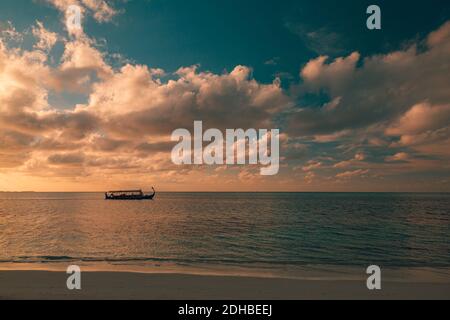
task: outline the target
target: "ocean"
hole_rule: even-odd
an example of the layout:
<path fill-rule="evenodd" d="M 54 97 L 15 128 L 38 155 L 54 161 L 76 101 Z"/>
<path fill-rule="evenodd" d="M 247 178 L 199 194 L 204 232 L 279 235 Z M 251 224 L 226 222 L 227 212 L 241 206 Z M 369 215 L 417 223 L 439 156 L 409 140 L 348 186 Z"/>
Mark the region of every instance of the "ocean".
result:
<path fill-rule="evenodd" d="M 292 275 L 314 269 L 362 269 L 374 264 L 384 268 L 421 268 L 448 269 L 450 265 L 450 194 L 440 193 L 182 193 L 157 193 L 154 201 L 104 201 L 102 193 L 0 193 L 0 264 L 17 265 L 72 264 L 114 266 L 164 271 L 169 270 L 248 274 L 259 272 L 272 275 Z"/>

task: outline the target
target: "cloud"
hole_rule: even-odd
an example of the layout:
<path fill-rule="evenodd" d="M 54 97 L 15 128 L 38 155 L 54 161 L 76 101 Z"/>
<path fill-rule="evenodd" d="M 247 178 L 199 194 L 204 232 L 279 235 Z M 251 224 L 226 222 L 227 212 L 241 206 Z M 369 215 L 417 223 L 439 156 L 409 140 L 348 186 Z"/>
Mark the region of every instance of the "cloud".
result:
<path fill-rule="evenodd" d="M 69 35 L 74 38 L 79 39 L 87 39 L 83 26 L 83 21 L 86 15 L 91 15 L 98 23 L 110 22 L 119 12 L 104 0 L 45 0 L 56 8 L 62 13 L 63 23 Z"/>
<path fill-rule="evenodd" d="M 85 70 L 88 72 L 95 72 L 99 77 L 103 78 L 112 74 L 112 69 L 104 60 L 104 54 L 94 47 L 92 42 L 85 39 L 67 42 L 62 58 L 62 62 L 60 68 L 61 71 L 66 71 Z"/>
<path fill-rule="evenodd" d="M 48 159 L 50 164 L 65 165 L 81 165 L 85 160 L 85 156 L 81 153 L 67 153 L 63 154 L 57 154 L 51 155 Z"/>
<path fill-rule="evenodd" d="M 447 35 L 449 26 L 446 24 L 430 35 L 426 41 L 428 47 L 421 51 L 417 50 L 417 45 L 413 45 L 406 49 L 386 54 L 367 57 L 361 61 L 360 55 L 355 52 L 346 57 L 341 57 L 329 62 L 326 56 L 320 56 L 308 62 L 302 69 L 300 73 L 303 80 L 296 88 L 300 101 L 302 96 L 308 94 L 326 94 L 331 101 L 339 98 L 338 102 L 332 109 L 303 106 L 296 109 L 290 114 L 289 131 L 291 135 L 327 135 L 348 130 L 353 130 L 383 123 L 387 124 L 403 114 L 412 106 L 426 101 L 433 105 L 449 104 L 450 98 L 450 92 L 447 85 L 450 81 L 449 63 L 450 41 Z"/>
<path fill-rule="evenodd" d="M 387 127 L 385 131 L 386 135 L 398 138 L 392 145 L 394 147 L 409 147 L 420 153 L 427 155 L 450 156 L 450 151 L 446 147 L 450 141 L 450 104 L 438 105 L 432 105 L 428 103 L 419 103 L 412 107 Z"/>
<path fill-rule="evenodd" d="M 392 156 L 387 157 L 386 160 L 388 162 L 394 162 L 401 161 L 405 161 L 409 159 L 409 154 L 408 154 L 404 152 L 400 152 Z"/>
<path fill-rule="evenodd" d="M 359 170 L 349 171 L 343 172 L 336 175 L 336 178 L 341 179 L 349 179 L 362 176 L 365 176 L 370 171 L 367 169 L 357 169 Z"/>
<path fill-rule="evenodd" d="M 251 78 L 251 69 L 245 66 L 236 66 L 232 71 L 219 74 L 198 71 L 198 66 L 184 67 L 170 75 L 171 80 L 163 83 L 160 78 L 167 75 L 163 69 L 127 64 L 118 70 L 111 67 L 105 60 L 105 54 L 95 47 L 95 42 L 87 37 L 63 40 L 64 50 L 59 63 L 50 65 L 48 61 L 49 51 L 58 38 L 38 22 L 32 31 L 38 40 L 32 51 L 10 49 L 2 44 L 0 48 L 0 137 L 0 169 L 16 167 L 17 171 L 37 176 L 86 177 L 104 173 L 121 174 L 121 169 L 126 168 L 129 174 L 140 174 L 144 171 L 159 172 L 190 172 L 192 168 L 186 170 L 172 165 L 169 155 L 174 143 L 170 141 L 170 134 L 174 129 L 192 126 L 194 120 L 203 120 L 206 127 L 232 128 L 239 127 L 271 128 L 274 114 L 282 109 L 289 99 L 277 83 L 263 84 Z M 80 92 L 86 95 L 88 102 L 63 110 L 49 103 L 49 94 L 55 92 Z"/>
<path fill-rule="evenodd" d="M 59 10 L 65 13 L 70 5 L 76 5 L 93 15 L 94 18 L 99 22 L 106 22 L 111 21 L 111 19 L 119 12 L 107 3 L 109 2 L 103 0 L 45 0 L 54 6 Z"/>
<path fill-rule="evenodd" d="M 11 41 L 19 43 L 23 41 L 23 34 L 17 31 L 15 27 L 13 25 L 11 21 L 7 21 L 5 22 L 0 22 L 0 34 L 2 39 L 6 41 Z"/>
<path fill-rule="evenodd" d="M 361 164 L 359 163 L 363 161 L 366 159 L 366 155 L 364 153 L 360 152 L 356 154 L 355 154 L 354 158 L 349 160 L 342 161 L 335 164 L 334 165 L 334 166 L 332 167 L 342 169 L 340 168 L 354 167 Z"/>
<path fill-rule="evenodd" d="M 318 54 L 331 54 L 333 55 L 338 54 L 344 51 L 342 46 L 343 40 L 341 36 L 337 33 L 332 31 L 325 27 L 322 27 L 314 30 L 303 25 L 292 23 L 285 23 L 286 28 L 299 37 L 303 42 L 308 49 Z"/>
<path fill-rule="evenodd" d="M 357 161 L 364 161 L 366 157 L 366 155 L 364 153 L 360 152 L 356 154 L 355 155 L 354 159 Z"/>
<path fill-rule="evenodd" d="M 33 34 L 38 40 L 34 47 L 40 50 L 47 51 L 51 50 L 53 46 L 54 46 L 58 39 L 58 34 L 47 30 L 44 26 L 42 22 L 38 21 L 37 21 L 35 26 L 32 27 L 32 32 Z"/>
<path fill-rule="evenodd" d="M 304 179 L 307 184 L 312 184 L 315 178 L 316 178 L 316 174 L 314 172 L 310 171 L 305 175 Z"/>
<path fill-rule="evenodd" d="M 272 116 L 284 106 L 288 101 L 282 89 L 276 84 L 263 85 L 250 78 L 250 69 L 244 66 L 238 66 L 230 72 L 219 75 L 208 72 L 197 72 L 197 67 L 182 68 L 176 72 L 177 79 L 162 83 L 157 78 L 159 73 L 154 72 L 146 66 L 138 65 L 127 65 L 105 81 L 95 85 L 88 105 L 84 109 L 104 119 L 105 123 L 104 129 L 114 136 L 123 136 L 170 135 L 173 130 L 179 128 L 191 128 L 195 120 L 202 119 L 205 126 L 219 128 L 267 128 L 271 127 Z"/>
<path fill-rule="evenodd" d="M 32 51 L 10 50 L 0 42 L 0 140 L 0 153 L 5 154 L 15 149 L 16 155 L 3 156 L 0 160 L 0 167 L 10 167 L 13 163 L 17 166 L 23 165 L 34 153 L 43 150 L 59 150 L 70 147 L 74 148 L 80 146 L 76 142 L 86 138 L 97 126 L 98 120 L 95 116 L 82 111 L 71 110 L 61 111 L 49 104 L 48 99 L 49 92 L 53 87 L 50 82 L 56 81 L 54 77 L 55 70 L 46 64 L 47 56 L 41 49 L 48 48 L 50 42 L 44 41 Z M 38 24 L 37 33 L 42 39 L 49 35 L 42 28 L 43 26 Z"/>
<path fill-rule="evenodd" d="M 302 69 L 300 74 L 304 81 L 308 90 L 315 90 L 325 88 L 332 94 L 337 91 L 342 90 L 341 83 L 351 81 L 351 76 L 353 75 L 356 65 L 360 58 L 359 53 L 354 52 L 347 57 L 339 57 L 329 64 L 325 64 L 329 56 L 320 56 L 317 58 L 308 62 L 304 68 Z"/>
<path fill-rule="evenodd" d="M 433 32 L 430 33 L 427 39 L 427 43 L 429 47 L 434 47 L 442 45 L 447 45 L 450 40 L 450 21 L 447 21 L 442 27 L 437 30 Z"/>
<path fill-rule="evenodd" d="M 111 21 L 111 20 L 118 12 L 105 1 L 103 0 L 83 0 L 81 1 L 84 6 L 85 6 L 92 12 L 95 19 L 100 22 L 104 22 Z"/>
<path fill-rule="evenodd" d="M 277 79 L 270 83 L 262 83 L 252 77 L 252 68 L 240 65 L 221 73 L 203 71 L 200 66 L 184 66 L 173 72 L 124 60 L 120 67 L 113 67 L 107 58 L 109 54 L 85 34 L 65 39 L 47 29 L 38 21 L 31 32 L 37 39 L 33 49 L 25 50 L 11 47 L 8 40 L 15 30 L 11 24 L 0 40 L 0 171 L 35 177 L 64 177 L 65 181 L 120 184 L 132 178 L 136 183 L 150 178 L 173 185 L 199 183 L 212 188 L 219 177 L 230 189 L 237 184 L 249 189 L 256 186 L 298 190 L 299 186 L 327 189 L 335 184 L 355 186 L 366 178 L 406 175 L 418 172 L 443 172 L 449 168 L 450 121 L 449 64 L 450 43 L 448 23 L 429 35 L 423 42 L 392 53 L 363 57 L 357 52 L 334 59 L 322 54 L 306 63 L 300 71 L 301 81 L 289 90 L 284 90 Z M 282 157 L 280 176 L 275 181 L 260 177 L 256 167 L 238 168 L 177 167 L 170 162 L 170 152 L 174 144 L 170 140 L 171 131 L 180 128 L 191 129 L 194 120 L 202 120 L 205 128 L 280 128 Z M 100 2 L 72 1 L 52 1 L 59 9 L 75 2 L 79 3 L 99 21 L 106 21 L 112 17 Z M 85 101 L 63 109 L 49 99 L 53 94 L 78 93 Z M 49 53 L 58 40 L 65 46 L 61 59 L 56 61 Z M 306 104 L 303 97 L 312 96 L 325 96 L 327 101 L 319 106 Z M 424 50 L 418 50 L 419 45 L 426 45 Z"/>
<path fill-rule="evenodd" d="M 435 131 L 450 125 L 450 104 L 446 105 L 437 105 L 433 106 L 428 103 L 420 103 L 413 106 L 397 120 L 386 129 L 386 135 L 395 135 L 399 136 L 408 135 L 415 135 L 430 131 Z"/>
<path fill-rule="evenodd" d="M 322 165 L 322 163 L 321 162 L 310 160 L 312 161 L 308 161 L 307 165 L 303 166 L 302 169 L 304 172 L 308 172 L 313 170 L 316 169 L 320 168 Z"/>

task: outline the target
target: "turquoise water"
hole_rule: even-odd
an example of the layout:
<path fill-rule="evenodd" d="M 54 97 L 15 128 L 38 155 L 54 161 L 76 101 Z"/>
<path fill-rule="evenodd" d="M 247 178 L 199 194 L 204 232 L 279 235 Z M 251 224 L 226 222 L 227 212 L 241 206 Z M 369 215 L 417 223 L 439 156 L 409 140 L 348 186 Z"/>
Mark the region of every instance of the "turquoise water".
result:
<path fill-rule="evenodd" d="M 247 268 L 260 267 L 277 269 L 312 265 L 331 266 L 365 266 L 376 264 L 385 267 L 450 267 L 450 194 L 293 193 L 159 193 L 154 201 L 105 201 L 100 193 L 0 193 L 0 262 L 36 262 L 40 263 L 76 261 L 139 264 L 145 263 L 154 264 L 166 263 L 183 266 L 234 266 Z"/>

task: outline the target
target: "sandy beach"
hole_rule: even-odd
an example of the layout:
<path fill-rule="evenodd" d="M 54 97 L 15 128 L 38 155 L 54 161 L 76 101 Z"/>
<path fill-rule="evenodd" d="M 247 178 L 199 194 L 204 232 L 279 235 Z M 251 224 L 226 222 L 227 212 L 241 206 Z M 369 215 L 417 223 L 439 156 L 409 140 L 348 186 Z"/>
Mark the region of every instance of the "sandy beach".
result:
<path fill-rule="evenodd" d="M 329 280 L 302 280 L 270 278 L 176 274 L 152 274 L 128 272 L 83 272 L 82 277 L 82 289 L 71 291 L 66 288 L 67 273 L 63 272 L 34 270 L 36 271 L 0 271 L 0 299 L 14 300 L 19 299 L 148 299 L 173 299 L 177 300 L 224 299 L 238 300 L 247 299 L 267 300 L 274 299 L 300 300 L 307 299 L 450 299 L 450 283 L 404 282 L 384 282 L 382 290 L 378 291 L 368 291 L 364 281 L 348 280 L 333 281 Z"/>

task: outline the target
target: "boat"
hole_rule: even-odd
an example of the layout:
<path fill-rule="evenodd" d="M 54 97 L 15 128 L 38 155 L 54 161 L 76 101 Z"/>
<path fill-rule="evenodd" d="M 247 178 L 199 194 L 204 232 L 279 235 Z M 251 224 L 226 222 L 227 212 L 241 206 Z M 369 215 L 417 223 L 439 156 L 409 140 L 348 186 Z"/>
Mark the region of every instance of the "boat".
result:
<path fill-rule="evenodd" d="M 125 190 L 113 191 L 109 191 L 105 193 L 105 200 L 152 200 L 154 197 L 156 193 L 154 188 L 152 186 L 153 193 L 151 194 L 147 194 L 145 193 L 141 190 Z"/>

